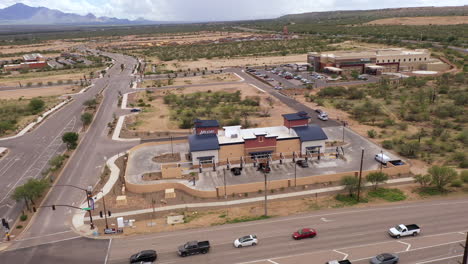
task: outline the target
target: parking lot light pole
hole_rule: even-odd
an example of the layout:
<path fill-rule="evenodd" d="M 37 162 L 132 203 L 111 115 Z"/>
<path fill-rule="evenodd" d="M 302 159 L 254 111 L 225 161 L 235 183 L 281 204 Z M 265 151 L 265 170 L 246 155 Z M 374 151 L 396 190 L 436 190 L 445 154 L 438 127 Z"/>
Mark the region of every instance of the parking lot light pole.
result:
<path fill-rule="evenodd" d="M 361 188 L 362 174 L 363 160 L 364 152 L 364 148 L 362 148 L 362 150 L 360 166 L 359 176 L 358 187 L 357 202 L 361 201 L 360 200 L 360 192 Z"/>

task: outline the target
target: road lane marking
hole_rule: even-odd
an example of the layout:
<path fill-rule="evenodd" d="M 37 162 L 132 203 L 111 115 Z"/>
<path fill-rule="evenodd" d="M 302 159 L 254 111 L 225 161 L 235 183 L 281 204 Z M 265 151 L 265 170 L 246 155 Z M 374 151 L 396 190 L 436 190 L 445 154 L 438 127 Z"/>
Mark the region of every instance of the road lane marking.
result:
<path fill-rule="evenodd" d="M 432 248 L 437 247 L 448 245 L 461 242 L 463 242 L 466 240 L 461 240 L 457 241 L 454 241 L 440 244 L 429 246 L 418 248 L 407 251 L 404 251 L 394 252 L 398 254 L 402 253 L 405 253 L 412 252 L 424 249 Z M 367 257 L 365 258 L 351 260 L 354 262 L 355 261 L 360 261 L 369 259 L 371 257 Z"/>
<path fill-rule="evenodd" d="M 267 259 L 268 262 L 275 264 L 280 264 L 270 259 Z"/>
<path fill-rule="evenodd" d="M 111 247 L 112 239 L 111 237 L 109 242 L 107 251 L 105 259 L 104 264 L 107 264 L 109 256 L 110 249 Z"/>
<path fill-rule="evenodd" d="M 50 236 L 61 234 L 67 233 L 69 232 L 73 232 L 70 230 L 66 231 L 65 231 L 54 233 L 43 235 L 32 237 L 30 237 L 22 239 L 15 240 L 15 242 L 20 241 L 24 241 L 33 239 L 37 238 L 41 238 L 45 237 Z"/>
<path fill-rule="evenodd" d="M 400 241 L 396 241 L 402 244 L 407 245 L 406 251 L 409 251 L 410 247 L 411 249 L 411 244 L 404 242 Z"/>
<path fill-rule="evenodd" d="M 329 220 L 323 217 L 319 219 L 322 220 L 324 222 L 331 222 L 334 220 Z"/>
<path fill-rule="evenodd" d="M 386 207 L 366 209 L 325 214 L 311 215 L 296 217 L 288 217 L 281 219 L 260 221 L 260 222 L 245 223 L 240 226 L 244 227 L 251 226 L 268 224 L 282 222 L 289 222 L 295 220 L 305 219 L 318 217 L 329 216 L 333 216 L 351 214 L 359 213 L 364 212 L 369 212 L 386 210 L 393 209 L 398 209 L 411 208 L 418 207 L 416 208 L 426 207 L 446 205 L 451 205 L 464 204 L 468 203 L 468 199 L 467 201 L 453 202 L 444 203 L 428 204 L 418 204 L 406 206 L 399 206 L 391 207 L 393 206 Z M 149 236 L 145 238 L 141 238 L 131 239 L 131 241 L 147 240 L 150 239 L 168 237 L 173 237 L 175 234 L 166 234 L 168 235 L 156 236 Z M 214 231 L 230 229 L 234 229 L 238 228 L 238 225 L 230 226 L 229 225 L 211 229 L 210 230 Z M 207 232 L 204 230 L 196 230 L 187 232 L 180 234 L 184 236 L 188 234 L 201 233 Z M 459 231 L 441 234 L 433 235 L 434 236 L 456 233 L 461 231 Z"/>
<path fill-rule="evenodd" d="M 452 256 L 443 258 L 436 259 L 420 262 L 414 263 L 417 264 L 421 264 L 430 263 L 432 262 L 444 260 L 451 259 L 459 257 L 463 257 L 463 254 L 459 254 L 461 255 Z"/>
<path fill-rule="evenodd" d="M 347 259 L 347 258 L 349 254 L 347 254 L 343 252 L 337 250 L 333 250 L 334 252 L 344 255 L 344 256 L 343 260 Z"/>
<path fill-rule="evenodd" d="M 245 81 L 245 79 L 236 73 L 234 73 L 237 77 L 241 79 L 239 82 L 241 82 Z"/>
<path fill-rule="evenodd" d="M 255 88 L 264 93 L 266 93 L 266 91 L 253 84 L 249 83 L 249 85 Z"/>
<path fill-rule="evenodd" d="M 23 247 L 13 248 L 6 251 L 14 251 L 16 250 L 29 248 L 36 247 L 40 245 L 54 244 L 55 243 L 71 240 L 79 238 L 83 238 L 80 236 L 76 236 L 74 237 L 58 240 L 52 241 L 36 245 L 29 246 Z"/>

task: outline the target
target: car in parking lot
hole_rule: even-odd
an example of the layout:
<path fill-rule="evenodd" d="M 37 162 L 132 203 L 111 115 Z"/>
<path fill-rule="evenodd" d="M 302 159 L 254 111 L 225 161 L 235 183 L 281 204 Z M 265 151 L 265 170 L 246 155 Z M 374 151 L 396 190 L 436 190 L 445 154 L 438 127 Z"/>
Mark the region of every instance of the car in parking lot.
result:
<path fill-rule="evenodd" d="M 336 260 L 332 260 L 334 261 L 329 261 L 325 264 L 353 264 L 348 260 L 342 260 L 340 261 Z"/>
<path fill-rule="evenodd" d="M 157 254 L 155 250 L 144 250 L 140 252 L 135 254 L 130 257 L 130 263 L 150 262 L 154 262 L 157 258 Z"/>
<path fill-rule="evenodd" d="M 231 172 L 236 176 L 241 175 L 242 168 L 238 167 L 233 167 L 232 169 L 231 167 Z"/>
<path fill-rule="evenodd" d="M 308 168 L 309 166 L 308 162 L 305 160 L 297 160 L 296 163 L 297 165 L 303 168 Z"/>
<path fill-rule="evenodd" d="M 302 76 L 298 75 L 294 77 L 294 79 L 299 80 L 303 79 L 302 78 Z"/>
<path fill-rule="evenodd" d="M 265 80 L 268 81 L 270 82 L 275 80 L 273 78 L 269 78 Z"/>
<path fill-rule="evenodd" d="M 269 173 L 271 170 L 270 165 L 269 167 L 267 163 L 259 163 L 258 167 L 258 171 L 260 171 L 264 173 Z"/>
<path fill-rule="evenodd" d="M 318 119 L 322 120 L 323 121 L 327 121 L 328 119 L 328 114 L 326 112 L 322 112 L 322 113 L 317 115 Z"/>
<path fill-rule="evenodd" d="M 296 240 L 302 239 L 305 238 L 312 238 L 316 236 L 317 234 L 316 230 L 315 230 L 311 228 L 302 228 L 292 234 L 292 238 Z"/>
<path fill-rule="evenodd" d="M 249 235 L 236 239 L 233 243 L 235 248 L 241 248 L 247 246 L 256 246 L 258 243 L 258 239 L 256 235 Z"/>
<path fill-rule="evenodd" d="M 290 75 L 287 75 L 283 78 L 288 79 L 292 79 L 294 78 Z"/>
<path fill-rule="evenodd" d="M 281 90 L 284 88 L 280 86 L 275 86 L 274 89 L 277 90 Z"/>
<path fill-rule="evenodd" d="M 396 254 L 388 253 L 382 253 L 372 258 L 370 261 L 371 264 L 394 264 L 398 263 L 399 259 L 399 258 Z"/>
<path fill-rule="evenodd" d="M 141 112 L 141 109 L 137 108 L 134 108 L 129 111 L 131 112 Z"/>

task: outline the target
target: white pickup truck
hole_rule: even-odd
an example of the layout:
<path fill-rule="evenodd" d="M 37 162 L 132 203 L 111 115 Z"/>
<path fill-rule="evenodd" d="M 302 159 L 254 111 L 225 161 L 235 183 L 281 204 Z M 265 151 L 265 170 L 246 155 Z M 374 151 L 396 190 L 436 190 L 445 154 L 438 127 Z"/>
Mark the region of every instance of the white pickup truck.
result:
<path fill-rule="evenodd" d="M 419 234 L 420 232 L 420 228 L 417 224 L 405 225 L 401 224 L 394 227 L 390 228 L 388 232 L 390 236 L 397 238 L 399 238 L 405 236 L 415 236 Z"/>

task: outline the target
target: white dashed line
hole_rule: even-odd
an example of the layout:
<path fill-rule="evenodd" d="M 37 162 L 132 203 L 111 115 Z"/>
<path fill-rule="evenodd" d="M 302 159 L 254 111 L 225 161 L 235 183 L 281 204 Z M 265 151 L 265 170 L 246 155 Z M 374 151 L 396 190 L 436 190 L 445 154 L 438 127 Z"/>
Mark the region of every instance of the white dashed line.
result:
<path fill-rule="evenodd" d="M 334 252 L 344 255 L 344 256 L 343 260 L 347 259 L 347 258 L 349 254 L 347 254 L 343 252 L 337 250 L 333 250 Z"/>
<path fill-rule="evenodd" d="M 409 251 L 411 247 L 411 244 L 404 242 L 400 241 L 396 241 L 402 244 L 407 245 L 407 247 L 405 251 Z"/>

